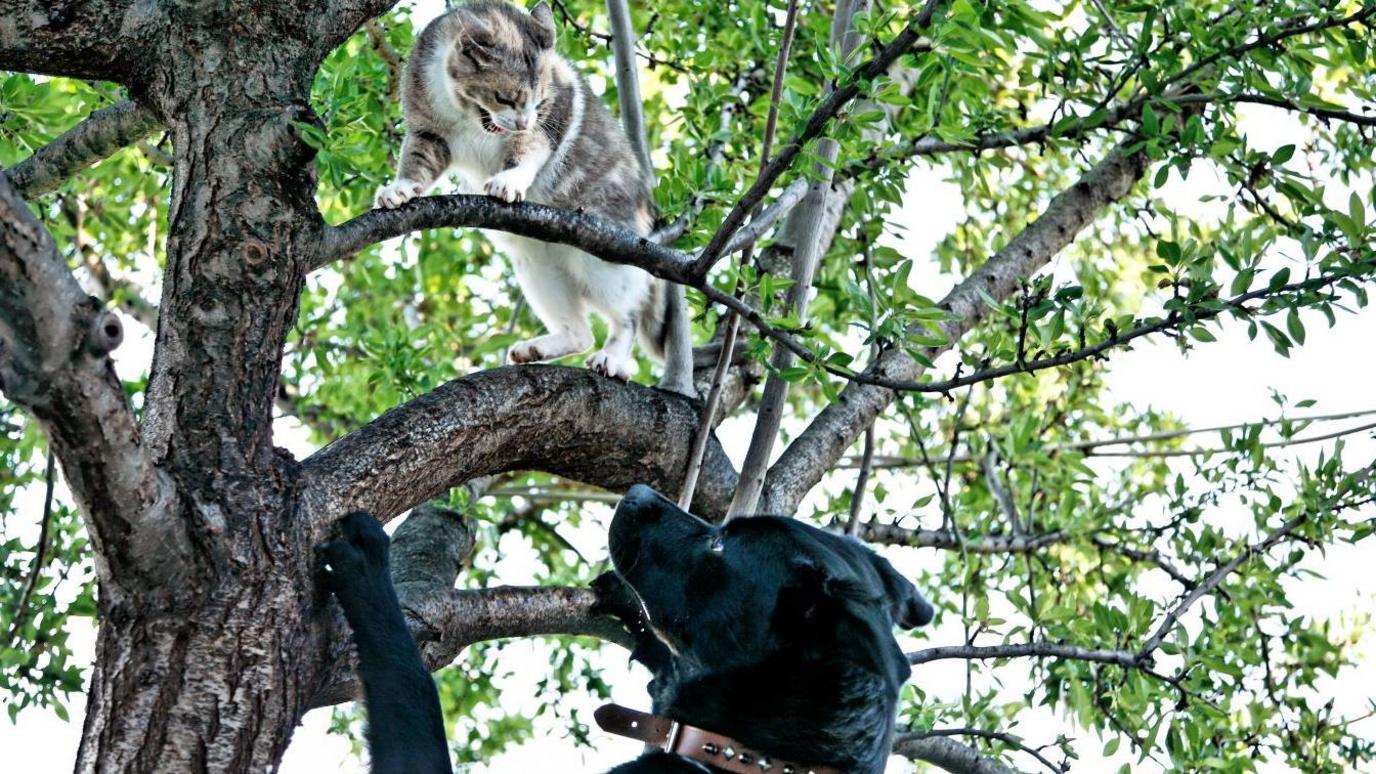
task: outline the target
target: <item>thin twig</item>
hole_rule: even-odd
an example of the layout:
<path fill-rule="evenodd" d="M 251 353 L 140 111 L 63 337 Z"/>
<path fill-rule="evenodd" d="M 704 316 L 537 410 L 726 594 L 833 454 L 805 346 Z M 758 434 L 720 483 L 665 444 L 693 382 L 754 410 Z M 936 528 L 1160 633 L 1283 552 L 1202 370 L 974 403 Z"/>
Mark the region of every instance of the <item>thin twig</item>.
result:
<path fill-rule="evenodd" d="M 596 31 L 589 26 L 579 21 L 569 10 L 562 0 L 553 0 L 554 9 L 560 14 L 564 22 L 576 30 L 579 34 L 608 46 L 613 44 L 614 36 Z M 686 74 L 690 72 L 689 68 L 680 61 L 662 58 L 641 49 L 637 46 L 634 54 L 645 60 L 651 67 L 662 66 Z"/>
<path fill-rule="evenodd" d="M 846 534 L 854 535 L 859 525 L 859 518 L 863 509 L 868 483 L 872 473 L 872 467 L 875 445 L 875 433 L 873 424 L 865 430 L 863 451 L 860 466 L 855 485 L 853 489 L 849 515 L 845 530 Z"/>
<path fill-rule="evenodd" d="M 680 490 L 679 505 L 685 509 L 690 507 L 695 493 L 708 440 L 711 434 L 727 375 L 733 360 L 741 316 L 734 311 L 728 311 L 725 321 L 721 347 L 709 390 L 690 452 L 683 485 Z M 762 139 L 761 162 L 762 168 L 768 164 L 776 130 L 784 78 L 796 26 L 798 0 L 790 0 L 775 66 L 771 102 Z M 748 267 L 753 257 L 753 241 L 746 241 L 738 268 Z M 743 297 L 744 289 L 739 269 L 735 281 L 733 296 L 739 299 Z"/>
<path fill-rule="evenodd" d="M 1023 526 L 1019 518 L 1014 501 L 1000 479 L 997 468 L 998 460 L 998 453 L 991 447 L 983 459 L 983 468 L 986 484 L 995 501 L 1000 507 L 1010 525 L 1011 532 L 1018 537 L 1024 533 Z"/>
<path fill-rule="evenodd" d="M 623 125 L 644 173 L 653 181 L 654 169 L 650 154 L 648 135 L 640 93 L 638 73 L 635 59 L 636 39 L 628 0 L 605 0 L 612 31 L 611 45 L 615 62 L 618 97 Z"/>
<path fill-rule="evenodd" d="M 365 30 L 373 47 L 385 64 L 388 71 L 388 96 L 390 101 L 394 103 L 398 101 L 403 68 L 402 57 L 386 37 L 386 33 L 376 19 L 371 19 L 365 25 Z"/>
<path fill-rule="evenodd" d="M 920 31 L 928 26 L 943 0 L 928 0 L 924 7 L 901 32 L 873 58 L 855 70 L 845 84 L 832 91 L 810 115 L 802 130 L 787 142 L 778 155 L 767 165 L 757 180 L 728 213 L 717 232 L 699 256 L 695 268 L 703 273 L 717 261 L 724 248 L 746 217 L 763 198 L 780 175 L 787 170 L 806 145 L 821 134 L 835 115 L 860 93 L 863 84 L 887 71 L 901 56 L 918 47 L 921 40 Z"/>
<path fill-rule="evenodd" d="M 855 486 L 853 490 L 850 511 L 845 530 L 846 534 L 853 536 L 858 528 L 860 514 L 863 508 L 868 483 L 873 471 L 873 462 L 876 446 L 875 429 L 872 422 L 865 430 L 861 463 Z M 869 306 L 871 331 L 875 328 L 875 318 L 876 298 L 871 268 L 871 244 L 867 234 L 862 231 L 862 242 L 860 252 L 862 273 Z M 877 338 L 871 343 L 869 354 L 870 362 L 877 360 L 882 351 Z"/>
<path fill-rule="evenodd" d="M 802 359 L 835 376 L 854 382 L 902 392 L 942 393 L 1015 374 L 1031 373 L 1094 358 L 1139 338 L 1192 325 L 1216 318 L 1226 311 L 1249 316 L 1254 312 L 1245 305 L 1249 302 L 1290 293 L 1314 291 L 1360 275 L 1355 273 L 1357 267 L 1376 265 L 1370 260 L 1332 274 L 1328 274 L 1274 288 L 1259 288 L 1216 303 L 1209 307 L 1190 308 L 1184 313 L 1178 311 L 1139 325 L 1128 331 L 1116 331 L 1099 343 L 1060 354 L 983 370 L 946 380 L 927 382 L 886 378 L 867 371 L 858 373 L 831 363 L 793 336 L 770 325 L 757 310 L 709 286 L 700 288 L 711 301 L 735 308 L 764 335 L 782 344 Z"/>
<path fill-rule="evenodd" d="M 29 603 L 41 577 L 43 568 L 47 560 L 47 553 L 52 520 L 55 485 L 55 461 L 53 452 L 50 448 L 47 453 L 45 476 L 45 495 L 38 540 L 31 572 L 14 613 L 14 617 L 8 637 L 11 648 L 18 643 L 18 635 L 27 617 Z"/>
<path fill-rule="evenodd" d="M 1140 435 L 1051 444 L 1041 447 L 1042 451 L 1052 454 L 1068 450 L 1091 451 L 1106 446 L 1141 444 L 1175 439 L 1215 432 L 1281 425 L 1307 425 L 1376 415 L 1376 408 L 1328 414 L 1256 420 L 1231 424 L 1173 430 Z M 921 459 L 880 456 L 876 458 L 875 466 L 879 468 L 913 467 L 925 464 Z M 847 458 L 836 465 L 841 468 L 856 468 L 861 463 L 855 458 Z M 978 458 L 972 455 L 959 455 L 954 458 L 957 463 L 975 462 Z M 1131 456 L 1126 453 L 1095 452 L 1090 456 Z M 1221 449 L 1201 451 L 1205 453 L 1228 451 Z"/>

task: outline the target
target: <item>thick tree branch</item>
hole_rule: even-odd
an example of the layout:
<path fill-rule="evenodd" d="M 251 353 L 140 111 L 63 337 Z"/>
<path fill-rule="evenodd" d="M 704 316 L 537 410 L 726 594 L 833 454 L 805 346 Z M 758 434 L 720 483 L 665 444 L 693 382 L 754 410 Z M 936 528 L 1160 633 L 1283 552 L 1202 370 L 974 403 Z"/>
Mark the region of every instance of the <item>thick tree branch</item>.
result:
<path fill-rule="evenodd" d="M 498 368 L 460 378 L 388 412 L 314 454 L 303 463 L 304 499 L 318 534 L 344 513 L 364 509 L 386 520 L 457 485 L 480 476 L 516 470 L 539 470 L 618 492 L 640 481 L 669 492 L 678 491 L 697 414 L 692 402 L 676 394 L 612 380 L 586 370 L 544 366 Z M 694 506 L 696 512 L 708 517 L 723 514 L 736 482 L 736 473 L 718 445 L 711 445 Z"/>
<path fill-rule="evenodd" d="M 123 82 L 131 73 L 133 54 L 145 52 L 139 47 L 139 38 L 161 20 L 161 14 L 134 0 L 86 0 L 82 2 L 52 2 L 48 0 L 0 0 L 0 68 L 6 70 L 85 79 Z"/>
<path fill-rule="evenodd" d="M 947 344 L 924 353 L 930 361 L 985 318 L 990 311 L 984 299 L 1002 300 L 1012 296 L 1025 280 L 1050 261 L 1099 215 L 1103 209 L 1124 196 L 1147 170 L 1147 160 L 1141 153 L 1128 153 L 1132 138 L 1115 148 L 1071 187 L 1054 198 L 1045 211 L 988 261 L 947 294 L 939 306 L 951 315 L 942 325 Z M 896 393 L 888 388 L 851 383 L 784 452 L 769 474 L 762 508 L 767 512 L 791 513 L 804 495 L 816 484 L 883 409 L 894 400 Z M 924 368 L 902 349 L 889 349 L 865 372 L 888 379 L 913 380 Z"/>
<path fill-rule="evenodd" d="M 152 111 L 132 101 L 126 101 L 97 111 L 51 142 L 5 172 L 20 195 L 30 198 L 51 192 L 76 173 L 103 160 L 119 150 L 148 136 L 160 125 Z"/>
<path fill-rule="evenodd" d="M 924 761 L 953 774 L 1021 774 L 1018 770 L 983 755 L 976 749 L 943 735 L 904 734 L 896 738 L 893 749 L 894 754 L 915 760 Z"/>
<path fill-rule="evenodd" d="M 967 645 L 931 647 L 908 654 L 909 662 L 914 665 L 949 659 L 984 660 L 1019 658 L 1056 658 L 1110 664 L 1127 668 L 1139 667 L 1141 662 L 1137 653 L 1119 649 L 1111 650 L 1090 648 L 1061 643 L 1034 642 L 984 646 Z"/>
<path fill-rule="evenodd" d="M 935 738 L 948 738 L 956 736 L 966 736 L 997 741 L 1021 751 L 1031 756 L 1051 771 L 1059 774 L 1070 769 L 1068 762 L 1060 766 L 1053 763 L 1041 754 L 1040 750 L 1029 746 L 1022 742 L 1020 738 L 1012 734 L 975 728 L 947 728 L 911 732 L 899 736 L 895 743 L 896 752 L 897 745 L 905 741 L 912 742 L 920 742 Z"/>
<path fill-rule="evenodd" d="M 398 0 L 329 0 L 312 18 L 314 39 L 316 48 L 322 55 L 329 52 L 342 43 L 367 22 L 385 13 L 396 4 Z"/>
<path fill-rule="evenodd" d="M 616 65 L 617 90 L 623 126 L 645 175 L 654 184 L 655 176 L 643 107 L 641 100 L 635 50 L 636 40 L 628 0 L 607 0 L 606 5 L 613 32 L 612 46 Z M 687 303 L 681 285 L 673 284 L 668 287 L 670 311 L 669 338 L 666 347 L 665 368 L 661 386 L 691 397 L 697 397 L 693 381 L 691 326 Z"/>
<path fill-rule="evenodd" d="M 93 543 L 102 561 L 97 562 L 107 594 L 119 595 L 122 584 L 140 581 L 163 584 L 177 576 L 190 552 L 181 525 L 172 520 L 170 481 L 156 471 L 140 444 L 138 429 L 108 354 L 123 340 L 119 318 L 95 305 L 72 277 L 49 235 L 0 173 L 0 390 L 38 419 L 63 467 L 64 475 L 85 516 Z"/>
<path fill-rule="evenodd" d="M 393 210 L 372 210 L 343 224 L 327 229 L 308 270 L 313 271 L 335 260 L 348 256 L 377 242 L 416 230 L 432 228 L 475 227 L 498 230 L 577 247 L 606 261 L 638 266 L 657 276 L 688 285 L 698 285 L 698 276 L 692 272 L 693 258 L 684 252 L 663 246 L 624 227 L 593 216 L 533 203 L 508 204 L 492 197 L 473 195 L 421 197 Z"/>
<path fill-rule="evenodd" d="M 785 304 L 793 319 L 804 321 L 814 277 L 839 224 L 824 217 L 837 193 L 833 188 L 834 165 L 841 146 L 828 136 L 817 142 L 813 172 L 815 177 L 801 205 L 790 219 L 791 225 L 801 223 L 800 236 L 791 252 L 790 285 L 787 290 Z M 777 342 L 771 353 L 769 371 L 746 456 L 741 467 L 739 483 L 727 518 L 755 513 L 764 487 L 766 474 L 782 420 L 789 384 L 781 375 L 794 364 L 794 352 Z M 856 13 L 868 12 L 869 0 L 855 0 L 838 4 L 832 19 L 831 48 L 839 61 L 848 65 L 861 38 L 852 21 Z M 829 98 L 834 86 L 829 84 L 824 94 Z M 790 14 L 797 12 L 795 4 L 790 6 Z M 935 3 L 929 3 L 928 12 L 935 8 Z M 776 77 L 776 111 L 778 86 Z"/>

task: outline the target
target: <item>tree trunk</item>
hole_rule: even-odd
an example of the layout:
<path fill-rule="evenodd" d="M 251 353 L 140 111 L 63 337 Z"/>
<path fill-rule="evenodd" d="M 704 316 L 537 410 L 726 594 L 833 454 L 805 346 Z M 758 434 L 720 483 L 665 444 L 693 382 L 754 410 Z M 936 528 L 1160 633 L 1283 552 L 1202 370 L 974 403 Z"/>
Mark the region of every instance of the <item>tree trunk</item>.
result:
<path fill-rule="evenodd" d="M 296 570 L 294 556 L 282 566 L 267 566 L 258 578 L 225 579 L 200 609 L 158 612 L 103 609 L 95 672 L 90 680 L 86 720 L 76 767 L 77 772 L 258 772 L 275 770 L 310 696 L 301 688 L 318 680 L 320 646 L 302 625 L 311 611 L 311 583 Z"/>
<path fill-rule="evenodd" d="M 191 582 L 169 589 L 131 583 L 120 577 L 102 578 L 97 663 L 91 682 L 77 771 L 266 771 L 275 769 L 321 675 L 326 631 L 315 600 L 310 537 L 298 508 L 298 464 L 272 447 L 271 413 L 286 336 L 295 320 L 309 256 L 323 228 L 314 201 L 313 152 L 300 138 L 292 123 L 312 120 L 307 98 L 318 56 L 295 40 L 275 43 L 263 20 L 237 18 L 234 31 L 203 17 L 168 36 L 181 50 L 167 52 L 150 76 L 149 100 L 173 138 L 176 158 L 158 339 L 143 422 L 143 443 L 176 487 L 175 512 L 189 539 L 167 559 L 186 564 Z"/>

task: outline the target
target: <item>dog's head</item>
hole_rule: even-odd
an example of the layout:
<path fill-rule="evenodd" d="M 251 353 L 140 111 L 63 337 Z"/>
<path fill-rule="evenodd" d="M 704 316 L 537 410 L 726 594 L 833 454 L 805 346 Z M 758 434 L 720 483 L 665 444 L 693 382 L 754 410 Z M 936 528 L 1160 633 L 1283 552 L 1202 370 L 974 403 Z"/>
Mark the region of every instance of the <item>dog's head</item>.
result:
<path fill-rule="evenodd" d="M 649 627 L 672 654 L 668 666 L 652 686 L 661 709 L 686 722 L 720 731 L 779 756 L 862 771 L 881 758 L 892 727 L 898 694 L 911 670 L 891 631 L 895 625 L 908 628 L 928 623 L 934 612 L 929 602 L 885 560 L 855 540 L 781 517 L 752 517 L 716 526 L 684 511 L 648 487 L 635 486 L 619 504 L 610 531 L 612 564 L 642 605 Z"/>

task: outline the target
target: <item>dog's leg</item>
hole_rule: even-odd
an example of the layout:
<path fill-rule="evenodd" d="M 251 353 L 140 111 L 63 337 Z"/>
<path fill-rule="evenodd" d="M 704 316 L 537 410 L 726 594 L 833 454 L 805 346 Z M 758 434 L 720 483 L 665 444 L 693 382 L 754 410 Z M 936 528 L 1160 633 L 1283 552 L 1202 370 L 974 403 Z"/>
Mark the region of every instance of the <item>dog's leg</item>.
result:
<path fill-rule="evenodd" d="M 327 588 L 337 597 L 352 631 L 358 654 L 360 676 L 363 682 L 368 720 L 366 736 L 371 756 L 372 774 L 452 774 L 437 690 L 408 629 L 391 580 L 388 557 L 389 538 L 372 515 L 353 512 L 340 521 L 340 538 L 318 549 Z"/>

